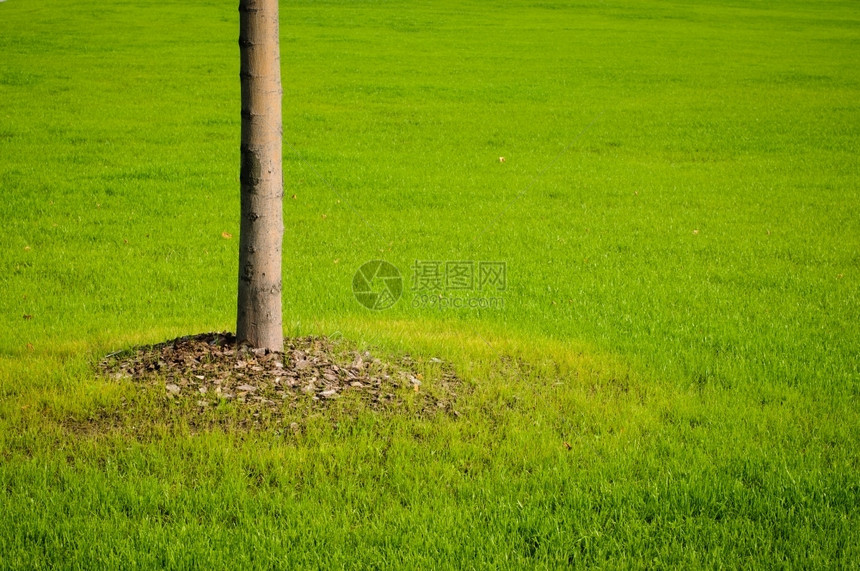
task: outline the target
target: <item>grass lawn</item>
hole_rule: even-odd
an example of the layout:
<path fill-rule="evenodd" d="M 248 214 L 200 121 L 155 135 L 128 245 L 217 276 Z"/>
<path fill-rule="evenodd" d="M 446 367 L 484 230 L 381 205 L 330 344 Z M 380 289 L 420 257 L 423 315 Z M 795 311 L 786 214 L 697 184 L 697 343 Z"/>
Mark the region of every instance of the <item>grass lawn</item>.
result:
<path fill-rule="evenodd" d="M 234 328 L 239 215 L 239 63 L 237 2 L 7 0 L 0 13 L 0 568 L 316 568 L 728 567 L 841 568 L 860 562 L 860 75 L 860 7 L 853 1 L 359 2 L 283 2 L 281 6 L 285 194 L 284 322 L 288 336 L 327 335 L 383 355 L 444 359 L 464 381 L 454 414 L 420 415 L 406 407 L 377 412 L 353 402 L 293 413 L 298 430 L 279 423 L 253 432 L 231 424 L 194 430 L 194 412 L 130 383 L 100 377 L 95 365 L 108 352 L 188 334 Z M 378 258 L 392 263 L 403 275 L 403 296 L 391 309 L 369 311 L 353 297 L 353 275 L 363 263 Z M 448 262 L 504 262 L 506 286 L 418 288 L 428 261 L 451 273 Z M 489 308 L 454 302 L 484 297 L 502 300 Z"/>

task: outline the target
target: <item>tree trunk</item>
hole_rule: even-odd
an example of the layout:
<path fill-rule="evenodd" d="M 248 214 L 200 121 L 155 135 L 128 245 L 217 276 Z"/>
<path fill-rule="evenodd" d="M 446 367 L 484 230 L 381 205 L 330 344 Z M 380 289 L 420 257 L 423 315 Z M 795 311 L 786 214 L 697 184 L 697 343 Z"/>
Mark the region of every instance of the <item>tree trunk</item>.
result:
<path fill-rule="evenodd" d="M 249 342 L 254 347 L 283 351 L 282 306 L 281 295 L 282 279 L 281 268 L 283 224 L 282 128 L 278 8 L 278 0 L 240 0 L 239 10 L 240 14 L 241 142 L 241 168 L 240 172 L 241 206 L 237 325 L 237 342 Z"/>

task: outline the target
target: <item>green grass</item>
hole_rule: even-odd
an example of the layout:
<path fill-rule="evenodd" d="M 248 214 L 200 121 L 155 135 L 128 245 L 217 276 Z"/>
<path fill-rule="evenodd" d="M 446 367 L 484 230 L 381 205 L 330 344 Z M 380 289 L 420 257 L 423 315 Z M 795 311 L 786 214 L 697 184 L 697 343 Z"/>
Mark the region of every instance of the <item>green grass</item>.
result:
<path fill-rule="evenodd" d="M 65 0 L 0 2 L 0 545 L 0 568 L 449 567 L 851 567 L 860 557 L 860 202 L 857 151 L 860 146 L 860 12 L 854 2 L 650 2 L 503 3 L 295 2 L 281 4 L 285 146 L 285 332 L 339 335 L 384 352 L 439 356 L 452 362 L 471 388 L 460 396 L 457 418 L 336 409 L 300 419 L 302 431 L 189 430 L 185 414 L 144 398 L 131 412 L 121 405 L 136 389 L 96 377 L 94 363 L 111 350 L 201 331 L 233 328 L 237 267 L 239 103 L 238 15 L 234 3 L 119 1 L 83 7 Z M 415 308 L 410 289 L 394 309 L 370 313 L 351 294 L 352 276 L 361 263 L 378 257 L 395 264 L 408 279 L 414 260 L 496 260 L 508 263 L 504 310 Z"/>

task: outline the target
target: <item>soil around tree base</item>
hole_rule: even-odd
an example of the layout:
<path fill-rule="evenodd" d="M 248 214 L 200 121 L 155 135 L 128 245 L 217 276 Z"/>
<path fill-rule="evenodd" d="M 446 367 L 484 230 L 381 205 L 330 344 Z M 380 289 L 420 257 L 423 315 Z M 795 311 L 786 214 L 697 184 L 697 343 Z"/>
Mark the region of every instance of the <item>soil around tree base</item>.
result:
<path fill-rule="evenodd" d="M 303 405 L 321 409 L 343 398 L 357 399 L 370 409 L 399 408 L 408 401 L 409 409 L 421 415 L 444 413 L 458 416 L 453 404 L 462 383 L 451 366 L 436 357 L 418 361 L 407 354 L 395 360 L 376 357 L 369 350 L 361 350 L 341 339 L 335 340 L 325 337 L 309 337 L 286 339 L 284 353 L 252 348 L 238 343 L 231 332 L 213 332 L 178 338 L 154 345 L 138 347 L 109 355 L 98 364 L 102 373 L 113 380 L 127 379 L 160 392 L 166 400 L 185 402 L 204 411 L 227 405 L 240 409 L 246 409 L 256 418 L 276 419 L 288 416 L 289 411 Z"/>

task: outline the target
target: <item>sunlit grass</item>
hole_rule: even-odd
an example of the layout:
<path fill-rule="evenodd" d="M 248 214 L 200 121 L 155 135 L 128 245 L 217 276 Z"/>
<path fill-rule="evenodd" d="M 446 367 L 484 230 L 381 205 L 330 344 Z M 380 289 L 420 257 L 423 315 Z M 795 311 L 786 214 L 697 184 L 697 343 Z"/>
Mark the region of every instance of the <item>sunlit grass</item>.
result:
<path fill-rule="evenodd" d="M 114 2 L 85 7 L 66 2 L 0 2 L 0 553 L 0 567 L 335 567 L 435 568 L 594 565 L 614 567 L 840 567 L 858 559 L 860 330 L 860 199 L 857 188 L 859 15 L 853 3 L 510 3 L 503 4 L 281 3 L 286 205 L 284 300 L 286 334 L 342 337 L 384 356 L 411 354 L 450 361 L 464 381 L 453 415 L 423 417 L 404 411 L 373 412 L 357 403 L 297 411 L 288 423 L 252 433 L 227 420 L 210 430 L 194 429 L 190 411 L 166 404 L 160 395 L 96 376 L 95 365 L 108 352 L 192 333 L 234 328 L 238 232 L 238 19 L 234 4 Z M 413 308 L 410 277 L 415 260 L 506 262 L 504 310 Z M 365 310 L 351 295 L 352 274 L 373 258 L 391 261 L 405 277 L 403 299 L 383 313 Z"/>

